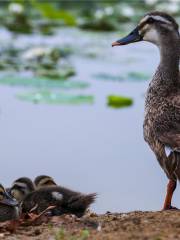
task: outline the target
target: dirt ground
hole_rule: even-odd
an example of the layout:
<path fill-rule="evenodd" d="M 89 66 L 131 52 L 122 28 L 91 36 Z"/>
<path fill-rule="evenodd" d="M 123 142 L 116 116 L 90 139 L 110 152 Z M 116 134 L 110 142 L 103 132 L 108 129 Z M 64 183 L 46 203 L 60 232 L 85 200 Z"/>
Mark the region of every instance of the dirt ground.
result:
<path fill-rule="evenodd" d="M 72 215 L 67 215 L 42 219 L 32 224 L 27 224 L 20 225 L 13 229 L 14 233 L 12 233 L 12 229 L 0 226 L 0 239 L 11 240 L 27 240 L 31 239 L 40 240 L 124 240 L 128 239 L 135 240 L 162 240 L 166 239 L 169 240 L 180 239 L 180 211 L 147 212 L 134 211 L 136 212 L 124 213 L 108 213 L 101 215 L 97 215 L 93 213 L 89 213 L 82 218 L 77 218 Z"/>

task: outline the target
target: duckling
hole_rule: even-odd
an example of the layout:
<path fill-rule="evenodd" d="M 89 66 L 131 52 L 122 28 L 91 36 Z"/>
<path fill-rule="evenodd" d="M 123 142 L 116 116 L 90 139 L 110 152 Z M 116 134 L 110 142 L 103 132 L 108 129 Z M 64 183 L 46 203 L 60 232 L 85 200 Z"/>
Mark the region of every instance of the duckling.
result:
<path fill-rule="evenodd" d="M 33 213 L 39 214 L 50 206 L 55 206 L 55 208 L 51 210 L 51 215 L 58 215 L 67 214 L 65 213 L 73 214 L 79 217 L 83 216 L 87 208 L 95 201 L 96 195 L 95 193 L 89 194 L 84 194 L 70 190 L 66 188 L 58 186 L 48 186 L 46 187 L 41 187 L 38 189 L 28 194 L 24 199 L 21 206 L 22 208 L 22 212 L 25 213 L 30 212 L 33 208 Z"/>
<path fill-rule="evenodd" d="M 34 181 L 34 184 L 36 188 L 37 189 L 41 187 L 53 186 L 57 186 L 57 185 L 53 178 L 49 176 L 45 175 L 39 175 L 41 176 L 37 176 Z"/>
<path fill-rule="evenodd" d="M 9 188 L 9 193 L 19 202 L 20 202 L 25 198 L 27 194 L 35 190 L 35 187 L 31 179 L 26 177 L 21 177 L 14 181 L 10 189 Z"/>
<path fill-rule="evenodd" d="M 6 192 L 4 188 L 0 183 L 0 220 L 1 222 L 4 221 L 18 219 L 19 217 L 20 212 L 19 211 L 18 203 L 15 199 L 10 196 L 8 192 Z"/>
<path fill-rule="evenodd" d="M 169 179 L 166 196 L 162 210 L 175 209 L 171 204 L 173 193 L 176 188 L 177 180 L 180 180 L 180 73 L 179 69 L 180 55 L 180 40 L 179 27 L 175 19 L 166 13 L 155 11 L 147 14 L 143 17 L 136 28 L 127 36 L 113 43 L 112 46 L 125 45 L 131 43 L 142 41 L 142 40 L 150 42 L 154 44 L 159 48 L 160 54 L 160 63 L 153 78 L 150 83 L 146 96 L 145 105 L 145 116 L 143 128 L 144 130 L 144 138 L 154 152 L 159 163 Z"/>
<path fill-rule="evenodd" d="M 58 188 L 58 186 L 53 178 L 49 176 L 45 175 L 40 175 L 35 178 L 34 183 L 36 187 L 36 189 L 42 188 L 43 187 L 48 188 L 46 187 L 57 186 Z M 75 193 L 73 197 L 72 195 L 72 200 L 75 201 L 77 201 L 77 204 L 79 204 L 79 210 L 80 208 L 80 204 L 86 204 L 83 202 L 81 202 L 80 197 L 84 196 L 83 195 L 79 195 L 79 193 L 73 192 L 74 193 Z M 56 208 L 52 210 L 51 209 L 52 215 L 61 215 L 62 213 L 62 209 L 58 208 Z M 71 191 L 71 190 L 60 187 L 59 188 L 58 191 L 61 191 L 61 194 L 63 194 L 63 192 L 70 191 Z M 85 208 L 84 212 L 91 203 L 89 203 L 89 205 L 87 207 L 83 206 L 81 207 L 85 207 Z M 93 202 L 95 200 L 95 196 L 94 197 L 94 198 Z M 63 211 L 65 211 L 64 209 Z M 87 202 L 87 199 L 86 200 Z M 90 202 L 90 199 L 89 200 Z M 71 203 L 71 200 L 70 201 Z"/>

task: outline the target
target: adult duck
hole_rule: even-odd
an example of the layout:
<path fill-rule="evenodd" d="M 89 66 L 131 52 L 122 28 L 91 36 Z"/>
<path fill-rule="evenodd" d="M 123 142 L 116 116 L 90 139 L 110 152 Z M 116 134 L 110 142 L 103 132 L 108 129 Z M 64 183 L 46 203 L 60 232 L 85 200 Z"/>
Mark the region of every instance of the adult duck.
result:
<path fill-rule="evenodd" d="M 159 48 L 160 54 L 160 63 L 149 85 L 146 97 L 145 104 L 144 134 L 144 138 L 154 152 L 159 163 L 165 172 L 169 180 L 167 187 L 167 192 L 163 208 L 163 210 L 174 209 L 171 204 L 173 193 L 176 187 L 177 182 L 180 178 L 180 76 L 179 69 L 180 47 L 180 37 L 178 29 L 178 25 L 174 18 L 163 12 L 154 11 L 145 15 L 134 30 L 127 36 L 113 43 L 112 46 L 118 46 L 141 41 L 147 41 L 153 43 Z"/>

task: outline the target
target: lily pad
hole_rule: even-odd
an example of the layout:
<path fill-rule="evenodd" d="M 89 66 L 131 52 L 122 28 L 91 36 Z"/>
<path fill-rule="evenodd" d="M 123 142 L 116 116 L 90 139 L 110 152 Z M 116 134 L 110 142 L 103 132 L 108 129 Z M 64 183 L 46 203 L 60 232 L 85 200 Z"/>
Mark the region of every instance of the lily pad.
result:
<path fill-rule="evenodd" d="M 47 69 L 38 69 L 36 72 L 36 74 L 40 76 L 49 78 L 54 79 L 65 79 L 63 80 L 67 79 L 67 78 L 72 76 L 75 75 L 75 70 L 72 68 L 68 68 L 70 69 L 65 69 L 57 70 L 55 69 L 50 71 Z"/>
<path fill-rule="evenodd" d="M 61 81 L 44 78 L 38 77 L 25 77 L 19 76 L 21 77 L 15 76 L 3 76 L 5 77 L 0 77 L 0 84 L 6 85 L 17 86 L 33 87 L 42 88 L 54 88 L 73 89 L 80 89 L 89 87 L 89 83 L 81 81 L 77 81 L 71 80 L 65 81 L 61 80 Z"/>
<path fill-rule="evenodd" d="M 145 73 L 139 72 L 128 72 L 130 73 L 119 75 L 115 75 L 107 73 L 98 73 L 92 76 L 98 79 L 106 81 L 130 81 L 128 80 L 133 81 L 145 81 L 149 79 L 150 79 L 150 75 Z"/>
<path fill-rule="evenodd" d="M 151 76 L 147 74 L 142 72 L 129 72 L 127 76 L 129 78 L 127 79 L 134 80 L 148 80 L 150 77 Z"/>
<path fill-rule="evenodd" d="M 22 93 L 17 95 L 17 98 L 21 100 L 27 101 L 35 103 L 57 104 L 78 104 L 76 105 L 83 104 L 93 104 L 94 99 L 93 96 L 89 95 L 75 95 L 65 94 L 60 92 L 44 91 L 36 91 L 34 92 Z"/>
<path fill-rule="evenodd" d="M 121 75 L 122 76 L 118 75 L 114 75 L 106 73 L 99 73 L 92 76 L 95 77 L 97 79 L 99 79 L 107 81 L 122 81 L 126 79 Z"/>
<path fill-rule="evenodd" d="M 111 95 L 107 97 L 107 99 L 108 103 L 107 101 L 108 106 L 116 108 L 120 108 L 130 106 L 133 104 L 133 100 L 132 98 L 121 96 Z"/>

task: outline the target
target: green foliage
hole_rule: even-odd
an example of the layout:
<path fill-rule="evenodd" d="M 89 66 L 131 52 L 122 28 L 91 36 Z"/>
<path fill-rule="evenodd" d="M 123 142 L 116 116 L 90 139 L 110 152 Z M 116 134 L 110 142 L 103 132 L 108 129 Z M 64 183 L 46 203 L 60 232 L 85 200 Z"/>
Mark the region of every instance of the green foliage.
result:
<path fill-rule="evenodd" d="M 88 230 L 82 230 L 80 234 L 80 238 L 78 239 L 83 240 L 89 239 L 87 238 L 91 235 L 90 234 Z"/>
<path fill-rule="evenodd" d="M 19 86 L 31 87 L 42 88 L 53 88 L 72 89 L 83 89 L 89 87 L 89 83 L 88 83 L 81 81 L 63 81 L 62 79 L 58 80 L 55 80 L 38 77 L 25 77 L 8 75 L 6 76 L 0 77 L 0 84 L 4 85 Z"/>
<path fill-rule="evenodd" d="M 132 98 L 121 96 L 111 95 L 107 97 L 107 99 L 108 103 L 107 101 L 108 106 L 116 108 L 120 108 L 130 106 L 133 104 L 133 100 Z"/>
<path fill-rule="evenodd" d="M 73 104 L 77 105 L 82 104 L 92 104 L 94 100 L 93 96 L 89 95 L 74 95 L 66 94 L 59 92 L 54 92 L 47 90 L 39 90 L 41 91 L 30 92 L 18 94 L 17 97 L 21 100 L 27 101 L 35 103 L 57 104 Z"/>
<path fill-rule="evenodd" d="M 36 72 L 37 75 L 41 77 L 45 77 L 51 79 L 60 79 L 58 80 L 63 79 L 63 80 L 67 79 L 67 78 L 72 76 L 75 75 L 75 70 L 72 68 L 67 69 L 55 70 L 57 69 L 52 70 L 51 68 L 50 72 L 48 69 L 42 68 L 43 69 L 38 69 Z"/>
<path fill-rule="evenodd" d="M 62 228 L 60 228 L 55 234 L 55 240 L 85 240 L 89 239 L 90 234 L 88 230 L 83 230 L 81 231 L 77 234 L 73 234 L 69 233 Z"/>
<path fill-rule="evenodd" d="M 47 18 L 57 20 L 61 20 L 66 24 L 71 26 L 76 24 L 76 22 L 75 17 L 71 14 L 73 13 L 68 13 L 67 11 L 60 9 L 62 10 L 57 9 L 57 7 L 55 7 L 54 3 L 46 2 L 39 2 L 35 0 L 32 0 L 30 1 L 33 7 L 40 11 L 43 16 Z"/>
<path fill-rule="evenodd" d="M 82 20 L 79 24 L 78 26 L 82 29 L 98 31 L 112 31 L 117 29 L 118 28 L 117 25 L 116 21 L 113 20 L 115 19 L 110 19 L 105 17 L 101 19 L 98 19 L 92 18 Z"/>
<path fill-rule="evenodd" d="M 145 81 L 149 79 L 150 77 L 150 75 L 142 72 L 137 72 L 134 71 L 130 72 L 126 73 L 128 74 L 114 75 L 107 73 L 98 73 L 93 76 L 97 79 L 108 81 L 130 81 L 128 80 L 135 81 Z"/>
<path fill-rule="evenodd" d="M 129 72 L 127 76 L 129 78 L 127 79 L 136 80 L 147 80 L 151 77 L 147 74 L 142 72 Z"/>
<path fill-rule="evenodd" d="M 2 1 L 0 12 L 0 24 L 4 25 L 12 31 L 28 33 L 37 30 L 38 21 L 46 19 L 52 21 L 51 23 L 55 22 L 62 26 L 62 25 L 66 25 L 73 26 L 77 25 L 81 28 L 85 29 L 89 29 L 99 31 L 109 31 L 121 29 L 122 23 L 126 23 L 128 22 L 137 24 L 139 20 L 145 13 L 153 10 L 157 8 L 167 12 L 175 16 L 179 16 L 180 10 L 180 5 L 178 1 L 173 2 L 173 8 L 168 8 L 171 3 L 171 0 L 167 0 L 165 1 L 161 0 L 153 1 L 137 0 L 133 1 L 132 0 L 124 1 L 126 0 L 100 1 L 89 1 L 87 5 L 87 1 L 72 1 L 38 0 L 10 0 L 8 1 Z M 13 4 L 18 4 L 23 6 L 24 10 L 23 14 L 14 16 L 8 10 L 9 6 Z M 45 34 L 53 34 L 53 24 L 46 24 L 41 27 L 41 31 Z"/>
<path fill-rule="evenodd" d="M 55 240 L 64 240 L 65 238 L 65 230 L 62 228 L 60 228 L 55 234 Z"/>
<path fill-rule="evenodd" d="M 93 75 L 93 77 L 95 77 L 97 79 L 108 81 L 124 81 L 125 80 L 124 76 L 120 75 L 114 75 L 107 73 L 105 73 L 101 72 L 103 73 L 98 73 Z"/>

